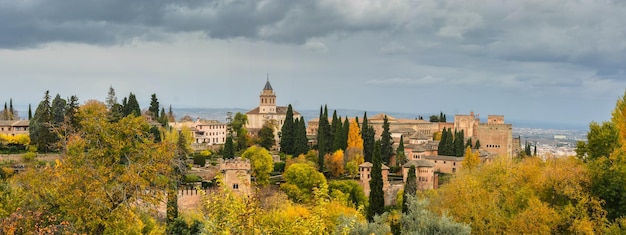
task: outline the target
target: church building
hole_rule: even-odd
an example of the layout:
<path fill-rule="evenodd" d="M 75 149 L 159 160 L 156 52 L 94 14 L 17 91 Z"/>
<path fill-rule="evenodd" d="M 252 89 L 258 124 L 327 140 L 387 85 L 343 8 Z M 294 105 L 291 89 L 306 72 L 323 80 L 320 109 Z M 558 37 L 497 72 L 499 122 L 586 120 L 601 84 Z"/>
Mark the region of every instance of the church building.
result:
<path fill-rule="evenodd" d="M 275 136 L 278 140 L 278 133 L 281 129 L 285 119 L 288 107 L 289 106 L 277 106 L 276 101 L 276 95 L 268 79 L 259 97 L 259 106 L 251 110 L 246 113 L 248 119 L 247 128 L 251 134 L 257 134 L 258 132 L 266 122 L 271 122 L 275 124 Z M 301 116 L 297 111 L 293 110 L 294 121 Z"/>

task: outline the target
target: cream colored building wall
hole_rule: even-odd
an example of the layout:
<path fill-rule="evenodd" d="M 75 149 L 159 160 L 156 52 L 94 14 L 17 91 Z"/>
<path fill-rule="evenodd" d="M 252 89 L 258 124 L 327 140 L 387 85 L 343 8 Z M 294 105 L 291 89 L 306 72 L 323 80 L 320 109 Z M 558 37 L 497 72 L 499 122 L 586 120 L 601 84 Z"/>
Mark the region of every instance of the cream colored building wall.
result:
<path fill-rule="evenodd" d="M 461 157 L 460 156 L 457 160 L 447 159 L 439 159 L 435 157 L 427 157 L 425 158 L 431 162 L 431 163 L 435 164 L 434 171 L 443 173 L 452 174 L 453 174 L 459 171 L 462 167 L 462 162 L 463 158 Z"/>

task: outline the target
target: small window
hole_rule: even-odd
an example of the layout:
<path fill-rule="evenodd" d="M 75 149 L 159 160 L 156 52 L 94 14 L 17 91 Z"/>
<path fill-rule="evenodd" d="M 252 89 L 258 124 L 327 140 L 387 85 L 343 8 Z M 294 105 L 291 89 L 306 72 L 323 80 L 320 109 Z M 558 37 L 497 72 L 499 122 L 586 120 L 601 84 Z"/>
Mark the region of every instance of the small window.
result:
<path fill-rule="evenodd" d="M 238 190 L 239 186 L 238 184 L 233 184 L 233 189 Z"/>

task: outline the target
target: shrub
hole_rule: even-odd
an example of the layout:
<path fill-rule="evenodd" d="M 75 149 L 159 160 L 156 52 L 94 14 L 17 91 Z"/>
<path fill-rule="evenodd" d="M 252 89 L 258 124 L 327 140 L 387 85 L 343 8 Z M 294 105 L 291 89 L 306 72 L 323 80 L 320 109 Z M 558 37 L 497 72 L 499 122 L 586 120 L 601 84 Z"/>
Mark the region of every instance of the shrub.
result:
<path fill-rule="evenodd" d="M 199 165 L 200 167 L 204 167 L 206 163 L 206 157 L 201 154 L 199 155 L 197 155 L 193 157 L 194 165 Z"/>
<path fill-rule="evenodd" d="M 187 174 L 186 176 L 185 174 L 185 182 L 189 183 L 192 182 L 201 182 L 202 180 L 202 178 L 200 176 L 191 174 Z"/>
<path fill-rule="evenodd" d="M 283 162 L 275 162 L 274 165 L 274 171 L 276 172 L 280 172 L 280 173 L 284 172 L 285 168 L 285 163 Z"/>
<path fill-rule="evenodd" d="M 34 160 L 36 156 L 36 153 L 32 152 L 28 152 L 24 154 L 21 157 L 24 162 L 29 162 Z"/>

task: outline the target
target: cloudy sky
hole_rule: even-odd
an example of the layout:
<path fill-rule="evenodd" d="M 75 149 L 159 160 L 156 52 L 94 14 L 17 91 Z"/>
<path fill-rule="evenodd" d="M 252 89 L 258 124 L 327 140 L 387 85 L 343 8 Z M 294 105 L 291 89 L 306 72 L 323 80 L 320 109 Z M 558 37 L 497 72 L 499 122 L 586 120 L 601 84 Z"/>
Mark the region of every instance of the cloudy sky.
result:
<path fill-rule="evenodd" d="M 212 1 L 190 0 L 106 0 L 0 0 L 0 101 L 13 99 L 16 106 L 25 107 L 30 103 L 36 106 L 46 89 L 65 97 L 76 94 L 82 101 L 90 99 L 104 100 L 109 86 L 113 86 L 120 97 L 134 91 L 143 105 L 147 105 L 150 94 L 156 93 L 162 104 L 178 107 L 218 108 L 231 107 L 248 109 L 255 107 L 268 73 L 280 104 L 293 104 L 296 109 L 317 109 L 323 103 L 332 108 L 403 112 L 428 116 L 441 110 L 448 114 L 476 112 L 485 118 L 487 114 L 503 114 L 509 120 L 548 121 L 580 125 L 608 119 L 617 99 L 625 93 L 626 79 L 626 2 L 619 0 L 269 0 L 254 1 L 224 0 Z"/>

